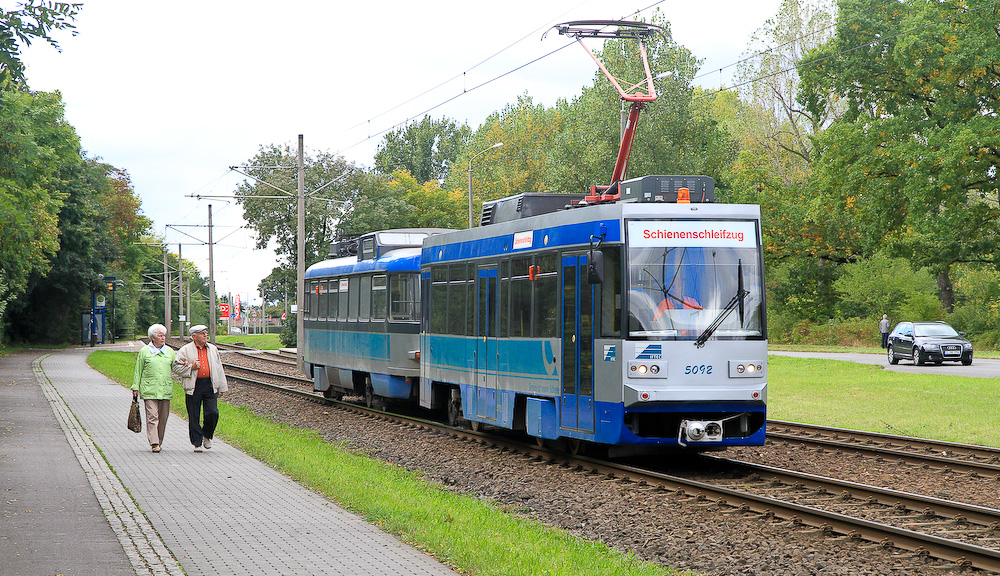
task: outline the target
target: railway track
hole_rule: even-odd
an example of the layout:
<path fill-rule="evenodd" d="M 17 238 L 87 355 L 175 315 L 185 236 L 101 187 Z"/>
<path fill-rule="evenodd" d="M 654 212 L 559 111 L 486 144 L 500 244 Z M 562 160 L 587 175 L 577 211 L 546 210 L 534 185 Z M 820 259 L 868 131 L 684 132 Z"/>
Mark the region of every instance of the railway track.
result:
<path fill-rule="evenodd" d="M 509 436 L 453 428 L 444 424 L 373 410 L 356 404 L 333 401 L 311 391 L 312 381 L 238 366 L 227 367 L 227 376 L 254 386 L 260 386 L 307 401 L 321 403 L 369 417 L 391 420 L 406 428 L 422 428 L 437 434 L 447 434 L 461 441 L 482 443 L 486 448 L 506 451 L 549 464 L 625 482 L 632 482 L 646 489 L 655 489 L 685 501 L 717 506 L 722 513 L 756 514 L 771 521 L 787 523 L 790 529 L 815 530 L 834 536 L 869 541 L 886 548 L 897 548 L 961 565 L 1000 573 L 1000 510 L 750 463 L 709 456 L 700 456 L 708 480 L 667 473 L 647 467 L 566 454 L 557 450 L 537 446 Z M 798 427 L 788 422 L 784 432 L 798 438 L 804 434 L 825 435 L 821 427 Z M 911 457 L 915 462 L 923 449 L 934 463 L 939 446 L 933 442 L 930 451 L 922 444 Z M 853 431 L 828 431 L 844 437 Z"/>
<path fill-rule="evenodd" d="M 862 454 L 913 466 L 927 467 L 943 471 L 982 475 L 1000 480 L 1000 449 L 896 435 L 852 430 L 781 421 L 767 420 L 767 437 L 769 442 L 784 442 L 814 447 L 818 449 Z"/>

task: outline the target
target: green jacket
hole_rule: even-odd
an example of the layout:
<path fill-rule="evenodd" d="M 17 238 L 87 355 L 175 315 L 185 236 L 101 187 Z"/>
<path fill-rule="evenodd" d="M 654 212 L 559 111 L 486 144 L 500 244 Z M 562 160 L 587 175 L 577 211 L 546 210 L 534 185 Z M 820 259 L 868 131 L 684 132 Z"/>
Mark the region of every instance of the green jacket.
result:
<path fill-rule="evenodd" d="M 131 388 L 133 391 L 138 390 L 142 399 L 163 399 L 168 400 L 172 398 L 173 392 L 172 366 L 175 359 L 175 351 L 168 347 L 164 347 L 164 354 L 156 353 L 147 345 L 141 348 L 137 357 Z"/>

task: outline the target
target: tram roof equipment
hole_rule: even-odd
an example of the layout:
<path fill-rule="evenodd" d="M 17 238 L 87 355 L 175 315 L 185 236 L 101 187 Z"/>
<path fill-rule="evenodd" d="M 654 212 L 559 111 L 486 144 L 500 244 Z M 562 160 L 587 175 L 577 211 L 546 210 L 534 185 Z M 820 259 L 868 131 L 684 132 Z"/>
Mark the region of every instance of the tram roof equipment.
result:
<path fill-rule="evenodd" d="M 645 46 L 646 41 L 657 36 L 667 40 L 667 31 L 659 26 L 647 23 L 621 20 L 580 20 L 562 23 L 553 26 L 560 34 L 573 37 L 593 60 L 619 93 L 622 100 L 631 104 L 610 184 L 606 186 L 591 186 L 591 194 L 584 199 L 589 203 L 604 201 L 617 201 L 620 197 L 619 183 L 624 179 L 639 116 L 646 103 L 655 101 L 657 96 Z M 587 47 L 582 41 L 587 38 L 634 40 L 638 43 L 639 51 L 646 78 L 624 89 L 621 81 L 613 75 Z"/>

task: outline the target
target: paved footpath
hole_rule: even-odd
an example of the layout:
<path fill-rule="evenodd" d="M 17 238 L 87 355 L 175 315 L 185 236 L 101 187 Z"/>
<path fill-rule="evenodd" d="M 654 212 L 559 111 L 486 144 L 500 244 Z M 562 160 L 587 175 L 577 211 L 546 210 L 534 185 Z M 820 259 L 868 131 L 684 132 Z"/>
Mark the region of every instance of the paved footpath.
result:
<path fill-rule="evenodd" d="M 0 574 L 7 575 L 262 575 L 443 575 L 455 573 L 430 556 L 408 546 L 219 439 L 205 452 L 195 453 L 187 437 L 186 421 L 171 414 L 161 454 L 151 453 L 144 433 L 134 434 L 125 428 L 132 393 L 87 366 L 85 360 L 93 349 L 83 348 L 52 352 L 22 352 L 0 358 L 0 481 L 4 482 L 0 508 Z"/>

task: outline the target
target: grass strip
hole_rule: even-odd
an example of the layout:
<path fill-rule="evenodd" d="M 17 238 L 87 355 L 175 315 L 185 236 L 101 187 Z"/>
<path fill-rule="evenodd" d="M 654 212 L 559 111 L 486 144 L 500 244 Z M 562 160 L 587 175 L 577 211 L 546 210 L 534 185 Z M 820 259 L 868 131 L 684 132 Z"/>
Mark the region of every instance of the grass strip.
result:
<path fill-rule="evenodd" d="M 989 446 L 1000 446 L 1000 421 L 997 417 L 996 400 L 1000 395 L 1000 379 L 899 373 L 878 366 L 843 361 L 770 356 L 768 362 L 768 418 L 783 420 Z"/>
<path fill-rule="evenodd" d="M 345 508 L 358 513 L 382 529 L 431 554 L 466 574 L 509 576 L 661 575 L 678 573 L 600 544 L 582 539 L 479 499 L 448 492 L 425 480 L 421 474 L 352 452 L 344 446 L 328 443 L 317 432 L 289 427 L 255 415 L 250 410 L 220 402 L 220 437 L 306 486 L 319 492 Z M 88 364 L 126 386 L 130 384 L 136 353 L 97 351 L 88 357 Z M 184 402 L 171 402 L 173 411 L 186 418 Z M 175 398 L 182 398 L 183 391 L 175 384 Z"/>

